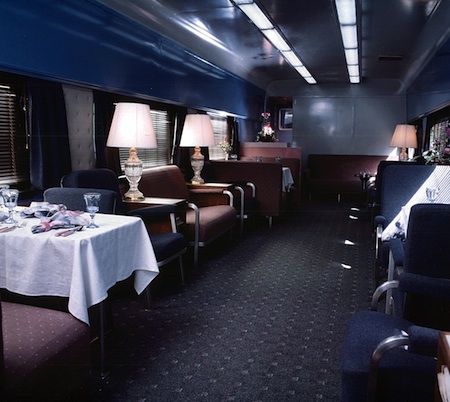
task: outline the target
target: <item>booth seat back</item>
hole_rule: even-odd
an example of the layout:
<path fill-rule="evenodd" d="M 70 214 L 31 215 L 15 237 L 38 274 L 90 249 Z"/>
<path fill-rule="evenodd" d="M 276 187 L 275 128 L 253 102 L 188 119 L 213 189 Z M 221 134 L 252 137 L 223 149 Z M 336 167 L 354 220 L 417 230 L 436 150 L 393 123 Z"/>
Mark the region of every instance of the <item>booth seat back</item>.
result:
<path fill-rule="evenodd" d="M 139 183 L 139 190 L 147 197 L 155 197 L 172 198 L 189 200 L 189 192 L 183 174 L 177 165 L 167 165 L 166 166 L 154 167 L 143 171 L 141 179 Z"/>
<path fill-rule="evenodd" d="M 369 172 L 375 175 L 379 162 L 388 158 L 385 156 L 363 155 L 332 155 L 310 154 L 308 157 L 308 168 L 311 179 L 317 178 L 341 180 L 355 180 L 358 184 L 359 178 L 354 179 L 354 175 L 363 171 Z"/>
<path fill-rule="evenodd" d="M 0 298 L 0 401 L 31 401 L 36 400 L 57 401 L 67 399 L 70 392 L 82 386 L 88 375 L 90 364 L 90 331 L 88 326 L 76 319 L 69 313 L 17 303 L 2 302 Z"/>
<path fill-rule="evenodd" d="M 386 156 L 363 155 L 311 154 L 308 157 L 308 166 L 305 172 L 305 183 L 311 197 L 311 193 L 334 193 L 338 194 L 338 200 L 340 194 L 360 194 L 362 188 L 360 178 L 354 175 L 365 171 L 375 174 L 379 163 L 387 158 Z"/>
<path fill-rule="evenodd" d="M 264 216 L 279 216 L 282 203 L 282 164 L 278 162 L 259 162 L 241 160 L 237 161 L 211 161 L 211 175 L 215 181 L 228 183 L 249 181 L 256 185 L 256 197 L 259 207 L 259 213 Z"/>
<path fill-rule="evenodd" d="M 381 190 L 383 186 L 383 177 L 384 169 L 385 169 L 389 166 L 400 165 L 405 163 L 406 162 L 391 160 L 383 160 L 385 161 L 380 161 L 379 165 L 378 165 L 376 174 L 375 183 L 375 190 L 376 192 L 374 201 L 376 205 L 380 205 L 381 201 Z M 410 161 L 412 162 L 408 162 L 408 165 L 418 165 L 419 163 L 415 161 Z"/>
<path fill-rule="evenodd" d="M 234 228 L 237 213 L 235 208 L 226 203 L 226 205 L 204 205 L 200 203 L 194 208 L 190 207 L 186 212 L 185 223 L 185 233 L 191 246 L 194 246 L 194 266 L 198 265 L 198 248 L 205 246 L 220 236 L 230 231 Z M 139 187 L 140 191 L 147 197 L 155 197 L 184 199 L 192 202 L 189 196 L 189 191 L 182 173 L 178 166 L 174 165 L 165 165 L 167 166 L 156 167 L 148 169 L 143 172 Z M 221 189 L 219 194 L 222 196 Z"/>

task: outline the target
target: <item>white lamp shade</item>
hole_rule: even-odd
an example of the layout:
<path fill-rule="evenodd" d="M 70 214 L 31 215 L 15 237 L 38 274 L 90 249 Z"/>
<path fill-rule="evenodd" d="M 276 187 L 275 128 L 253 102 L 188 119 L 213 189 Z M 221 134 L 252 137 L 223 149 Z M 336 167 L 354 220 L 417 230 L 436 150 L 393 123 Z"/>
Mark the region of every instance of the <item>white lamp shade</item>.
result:
<path fill-rule="evenodd" d="M 417 148 L 418 144 L 417 141 L 416 130 L 415 126 L 411 125 L 401 124 L 397 124 L 390 144 L 391 147 L 412 148 Z"/>
<path fill-rule="evenodd" d="M 112 147 L 124 147 L 147 148 L 157 148 L 157 143 L 151 116 L 150 108 L 147 104 L 129 103 L 117 103 L 115 110 L 107 142 L 107 146 Z"/>
<path fill-rule="evenodd" d="M 203 147 L 210 146 L 214 146 L 215 142 L 213 129 L 211 121 L 208 115 L 204 114 L 191 114 L 186 116 L 185 122 L 183 127 L 181 139 L 180 144 L 181 147 L 194 147 L 199 146 Z"/>

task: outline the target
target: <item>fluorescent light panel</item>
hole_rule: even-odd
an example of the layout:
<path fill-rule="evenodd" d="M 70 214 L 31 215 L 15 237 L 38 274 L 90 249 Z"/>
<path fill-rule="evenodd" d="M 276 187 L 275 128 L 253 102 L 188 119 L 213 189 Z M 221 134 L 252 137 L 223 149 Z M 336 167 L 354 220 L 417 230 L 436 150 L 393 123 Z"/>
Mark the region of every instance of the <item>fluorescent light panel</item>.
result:
<path fill-rule="evenodd" d="M 349 77 L 351 83 L 359 83 L 360 81 L 359 69 L 358 48 L 357 32 L 356 7 L 355 0 L 335 0 L 336 7 L 338 16 L 343 43 Z"/>
<path fill-rule="evenodd" d="M 347 65 L 358 65 L 358 50 L 357 48 L 355 49 L 344 49 Z"/>
<path fill-rule="evenodd" d="M 315 85 L 316 81 L 312 76 L 288 44 L 281 34 L 273 25 L 270 20 L 259 7 L 258 5 L 251 0 L 232 0 L 233 3 L 244 12 L 251 21 L 260 29 L 263 34 L 272 44 L 275 47 L 279 50 L 284 57 L 308 83 Z"/>
<path fill-rule="evenodd" d="M 340 24 L 345 25 L 356 25 L 356 9 L 354 0 L 336 0 L 336 6 L 339 20 Z"/>
<path fill-rule="evenodd" d="M 278 50 L 283 52 L 286 51 L 290 51 L 291 49 L 290 47 L 276 29 L 269 29 L 267 30 L 262 30 L 262 32 L 266 37 Z"/>
<path fill-rule="evenodd" d="M 283 55 L 286 60 L 294 67 L 301 66 L 303 66 L 302 63 L 296 54 L 291 50 L 285 52 L 283 52 Z"/>
<path fill-rule="evenodd" d="M 271 22 L 258 6 L 254 3 L 249 3 L 247 4 L 240 4 L 239 7 L 249 18 L 260 30 L 269 29 L 274 28 Z"/>
<path fill-rule="evenodd" d="M 345 48 L 357 48 L 358 46 L 357 36 L 356 25 L 341 25 L 341 33 L 343 41 L 344 47 Z"/>

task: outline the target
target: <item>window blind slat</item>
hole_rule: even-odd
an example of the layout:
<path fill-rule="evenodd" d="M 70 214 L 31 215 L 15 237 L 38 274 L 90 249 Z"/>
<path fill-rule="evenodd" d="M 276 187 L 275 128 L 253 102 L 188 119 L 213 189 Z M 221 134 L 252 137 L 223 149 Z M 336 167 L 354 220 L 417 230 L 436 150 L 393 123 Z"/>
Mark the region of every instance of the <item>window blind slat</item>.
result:
<path fill-rule="evenodd" d="M 143 163 L 143 169 L 156 166 L 166 165 L 170 163 L 170 149 L 171 127 L 171 122 L 169 118 L 169 114 L 168 111 L 151 109 L 151 115 L 155 133 L 157 140 L 157 149 L 137 149 L 139 158 Z M 124 171 L 124 163 L 129 157 L 129 148 L 119 148 L 119 154 L 122 171 Z"/>
<path fill-rule="evenodd" d="M 2 78 L 2 82 L 0 82 L 0 149 L 0 185 L 8 184 L 15 185 L 29 181 L 29 176 L 28 151 L 26 145 L 26 136 L 24 130 L 24 124 L 20 124 L 19 121 L 24 118 L 19 103 L 20 93 Z"/>

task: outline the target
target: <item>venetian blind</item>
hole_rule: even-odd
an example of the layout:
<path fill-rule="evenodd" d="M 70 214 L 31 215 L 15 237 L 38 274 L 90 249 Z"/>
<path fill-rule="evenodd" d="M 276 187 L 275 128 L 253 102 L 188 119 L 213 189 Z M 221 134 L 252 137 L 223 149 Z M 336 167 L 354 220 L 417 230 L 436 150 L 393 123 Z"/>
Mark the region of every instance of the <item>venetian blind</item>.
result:
<path fill-rule="evenodd" d="M 3 185 L 7 184 L 12 185 L 29 182 L 29 160 L 24 125 L 23 121 L 24 115 L 20 108 L 20 95 L 14 88 L 7 84 L 3 83 L 0 86 L 0 184 Z"/>
<path fill-rule="evenodd" d="M 143 163 L 143 169 L 155 166 L 166 165 L 170 163 L 171 130 L 171 123 L 168 112 L 163 110 L 157 110 L 151 109 L 151 115 L 155 133 L 157 140 L 157 149 L 138 149 L 138 157 Z M 129 148 L 119 148 L 119 152 L 122 171 L 124 171 L 124 162 L 129 158 Z"/>
<path fill-rule="evenodd" d="M 213 147 L 209 147 L 209 160 L 215 160 L 224 159 L 224 151 L 220 148 L 219 144 L 224 141 L 230 142 L 228 131 L 227 118 L 225 117 L 210 114 L 210 118 L 212 125 L 214 133 L 215 141 L 216 145 Z"/>

